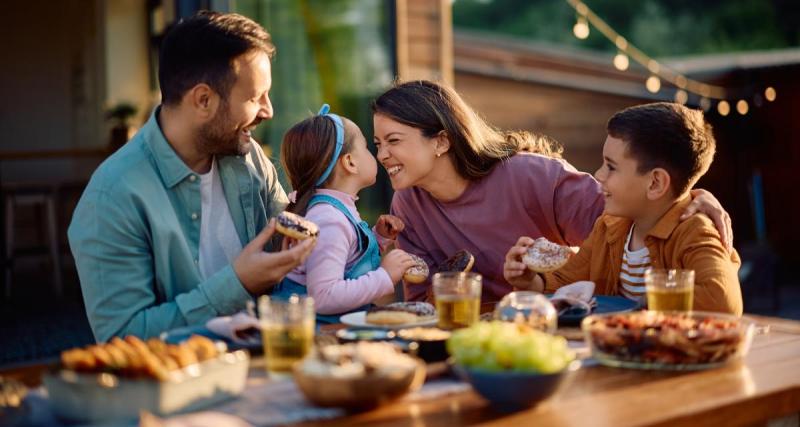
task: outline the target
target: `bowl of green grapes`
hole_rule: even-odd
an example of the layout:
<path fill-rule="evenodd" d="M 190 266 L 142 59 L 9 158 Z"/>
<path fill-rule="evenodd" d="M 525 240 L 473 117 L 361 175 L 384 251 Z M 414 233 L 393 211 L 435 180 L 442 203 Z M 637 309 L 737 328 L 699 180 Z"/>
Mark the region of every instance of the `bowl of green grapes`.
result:
<path fill-rule="evenodd" d="M 456 373 L 471 385 L 476 392 L 499 409 L 511 411 L 532 407 L 555 394 L 571 374 L 580 368 L 580 362 L 576 360 L 574 352 L 568 348 L 566 340 L 562 337 L 550 335 L 523 324 L 496 321 L 476 323 L 469 327 L 455 331 L 446 344 Z"/>

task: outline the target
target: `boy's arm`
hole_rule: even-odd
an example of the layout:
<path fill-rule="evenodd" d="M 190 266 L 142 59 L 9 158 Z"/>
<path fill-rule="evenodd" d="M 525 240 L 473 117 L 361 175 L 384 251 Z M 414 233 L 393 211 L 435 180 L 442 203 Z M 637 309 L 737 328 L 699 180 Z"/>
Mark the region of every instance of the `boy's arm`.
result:
<path fill-rule="evenodd" d="M 741 262 L 735 250 L 728 252 L 721 242 L 719 234 L 709 219 L 699 215 L 692 218 L 680 226 L 683 232 L 679 237 L 681 241 L 678 245 L 681 255 L 682 268 L 695 270 L 694 301 L 693 308 L 698 310 L 724 312 L 741 315 L 743 311 L 743 304 L 740 286 L 738 278 L 738 270 Z"/>

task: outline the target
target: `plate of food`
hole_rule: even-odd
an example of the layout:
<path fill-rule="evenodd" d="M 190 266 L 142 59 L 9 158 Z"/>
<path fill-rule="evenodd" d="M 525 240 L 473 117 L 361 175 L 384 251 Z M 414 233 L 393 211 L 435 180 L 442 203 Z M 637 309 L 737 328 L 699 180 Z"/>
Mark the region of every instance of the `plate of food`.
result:
<path fill-rule="evenodd" d="M 200 409 L 240 395 L 245 387 L 249 364 L 249 354 L 242 350 L 228 352 L 223 344 L 195 334 L 180 344 L 174 345 L 155 338 L 144 341 L 133 336 L 122 338 L 115 337 L 107 343 L 66 350 L 61 353 L 61 363 L 44 373 L 43 380 L 52 409 L 60 418 L 83 423 L 103 423 L 118 424 L 137 418 L 141 409 L 161 416 Z"/>
<path fill-rule="evenodd" d="M 421 326 L 431 326 L 437 324 L 437 319 L 436 310 L 432 304 L 424 302 L 396 302 L 382 306 L 375 306 L 365 311 L 360 311 L 351 313 L 341 316 L 340 321 L 348 326 L 394 329 L 402 329 Z"/>
<path fill-rule="evenodd" d="M 660 370 L 699 370 L 717 367 L 746 356 L 751 343 L 754 329 L 754 323 L 731 315 L 699 311 L 685 312 L 636 311 L 638 312 L 591 315 L 582 321 L 582 328 L 594 358 L 602 364 L 615 367 Z"/>

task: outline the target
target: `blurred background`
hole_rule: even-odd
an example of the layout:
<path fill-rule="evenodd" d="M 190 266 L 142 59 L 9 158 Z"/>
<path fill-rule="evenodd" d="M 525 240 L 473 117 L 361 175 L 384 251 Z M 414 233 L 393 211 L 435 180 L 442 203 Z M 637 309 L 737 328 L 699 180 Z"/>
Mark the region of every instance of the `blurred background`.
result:
<path fill-rule="evenodd" d="M 534 130 L 554 137 L 565 146 L 565 158 L 581 170 L 592 173 L 599 166 L 607 119 L 620 108 L 660 100 L 681 102 L 703 110 L 714 127 L 719 151 L 711 170 L 698 184 L 714 193 L 734 218 L 735 244 L 745 261 L 740 273 L 747 311 L 800 319 L 800 221 L 800 193 L 797 189 L 800 149 L 800 2 L 788 0 L 539 0 L 89 0 L 55 1 L 34 0 L 4 4 L 4 57 L 0 73 L 0 190 L 2 197 L 2 293 L 0 297 L 0 365 L 12 365 L 52 357 L 62 349 L 92 342 L 66 232 L 75 204 L 95 167 L 131 137 L 158 103 L 157 52 L 162 35 L 171 23 L 202 9 L 241 13 L 261 23 L 271 34 L 278 50 L 272 66 L 275 119 L 259 127 L 256 137 L 278 166 L 281 136 L 292 124 L 316 112 L 322 103 L 359 124 L 369 140 L 373 132 L 369 102 L 397 79 L 432 79 L 451 84 L 491 123 L 501 128 Z M 376 186 L 362 194 L 360 210 L 370 222 L 387 209 L 393 192 L 382 169 Z"/>

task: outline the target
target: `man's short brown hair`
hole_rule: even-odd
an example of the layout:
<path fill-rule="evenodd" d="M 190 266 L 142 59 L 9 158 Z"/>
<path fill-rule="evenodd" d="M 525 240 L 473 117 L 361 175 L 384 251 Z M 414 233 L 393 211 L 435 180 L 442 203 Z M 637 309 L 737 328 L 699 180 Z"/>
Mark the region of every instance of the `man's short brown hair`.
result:
<path fill-rule="evenodd" d="M 709 168 L 715 152 L 715 141 L 711 125 L 705 121 L 703 113 L 675 103 L 660 102 L 630 107 L 616 113 L 607 123 L 607 131 L 610 136 L 627 142 L 627 153 L 638 162 L 638 173 L 645 173 L 655 168 L 663 168 L 670 174 L 672 188 L 675 196 L 680 196 L 692 187 Z"/>
<path fill-rule="evenodd" d="M 233 68 L 233 59 L 252 50 L 260 50 L 272 58 L 276 51 L 268 32 L 261 25 L 246 17 L 238 14 L 201 11 L 191 17 L 181 20 L 168 30 L 160 46 L 159 59 L 159 82 L 162 95 L 162 103 L 166 105 L 177 105 L 188 90 L 200 83 L 208 84 L 216 93 L 226 100 L 235 82 L 236 78 Z"/>

